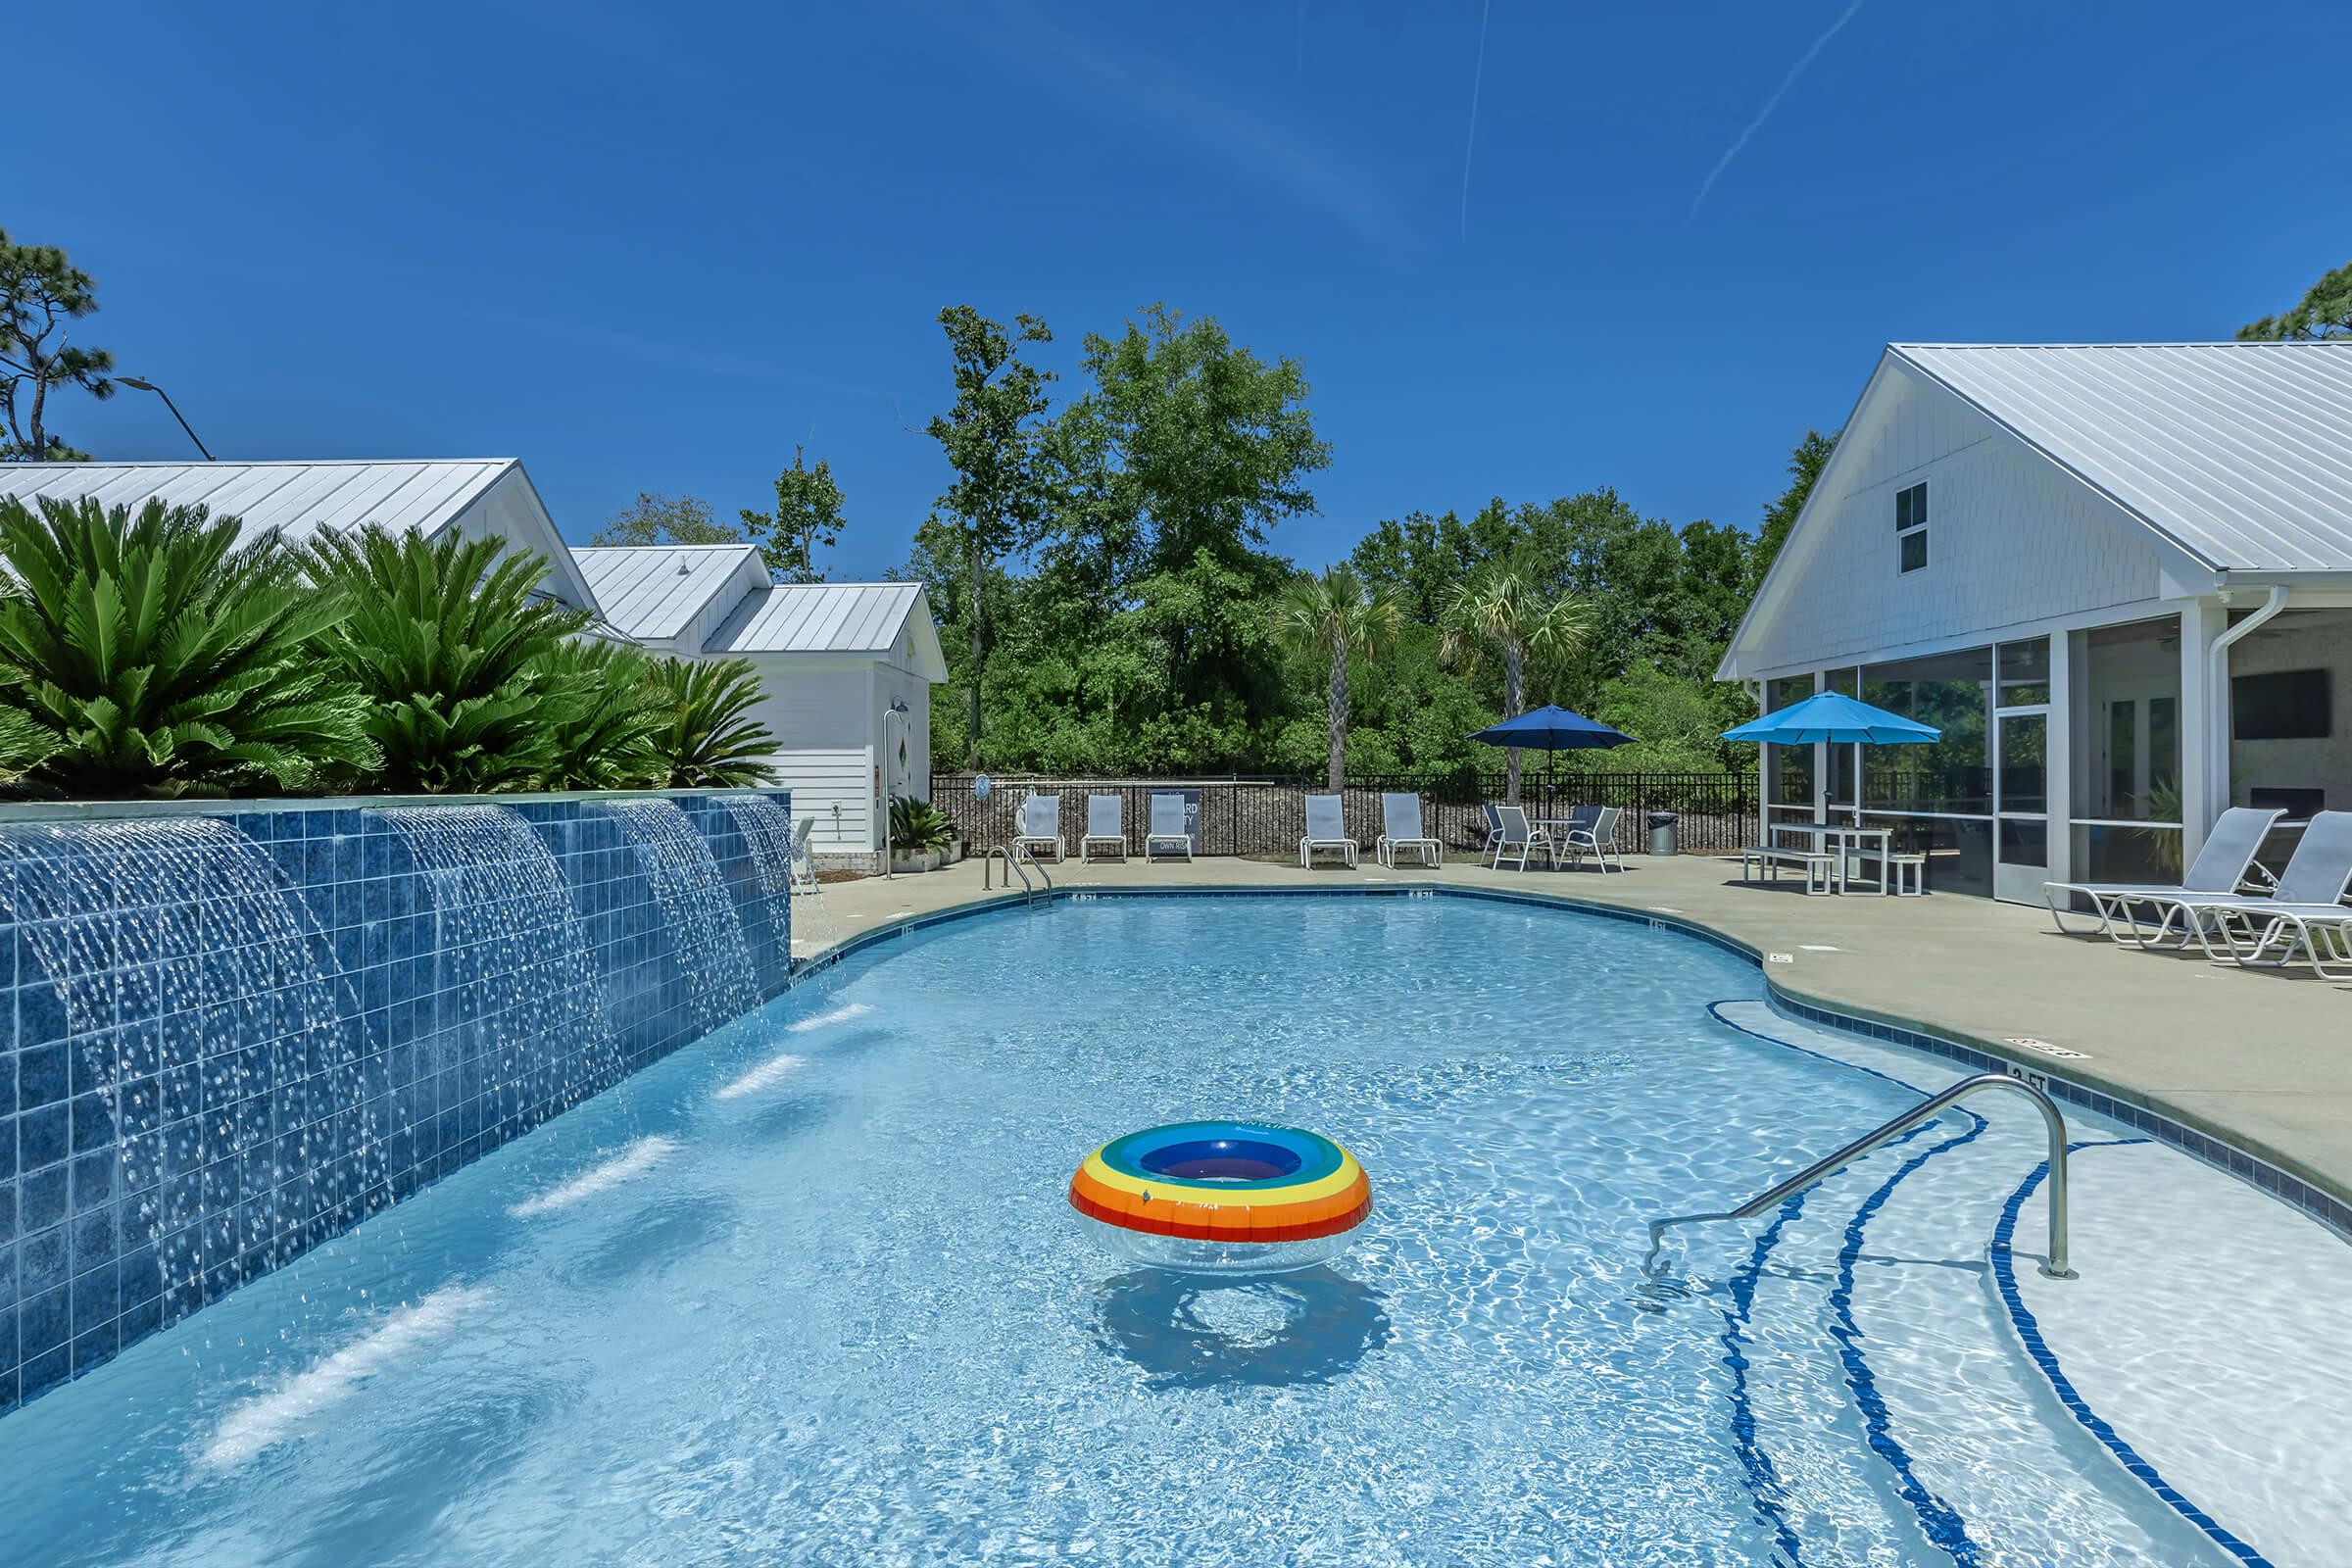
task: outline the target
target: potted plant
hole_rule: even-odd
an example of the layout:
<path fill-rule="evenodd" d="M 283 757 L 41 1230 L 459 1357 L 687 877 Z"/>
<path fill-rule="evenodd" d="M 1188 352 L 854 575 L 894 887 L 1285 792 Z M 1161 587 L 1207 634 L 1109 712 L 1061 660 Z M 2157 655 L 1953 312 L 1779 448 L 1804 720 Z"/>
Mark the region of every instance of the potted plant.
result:
<path fill-rule="evenodd" d="M 955 822 L 948 814 L 927 803 L 909 799 L 893 799 L 889 808 L 889 837 L 893 872 L 930 871 L 948 863 L 956 836 Z"/>

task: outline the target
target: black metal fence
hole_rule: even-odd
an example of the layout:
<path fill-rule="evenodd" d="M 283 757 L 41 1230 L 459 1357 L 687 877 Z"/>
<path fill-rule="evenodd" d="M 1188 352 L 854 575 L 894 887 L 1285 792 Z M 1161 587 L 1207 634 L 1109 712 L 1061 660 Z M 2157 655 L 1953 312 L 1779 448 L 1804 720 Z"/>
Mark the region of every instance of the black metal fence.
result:
<path fill-rule="evenodd" d="M 1199 853 L 1218 856 L 1295 854 L 1304 827 L 1303 795 L 1326 792 L 1322 778 L 1250 778 L 1084 779 L 1031 775 L 993 776 L 986 799 L 977 797 L 973 774 L 939 773 L 931 779 L 931 804 L 951 815 L 973 850 L 994 848 L 1012 839 L 1022 800 L 1038 792 L 1057 795 L 1062 838 L 1073 853 L 1085 828 L 1088 795 L 1120 795 L 1121 823 L 1129 854 L 1142 854 L 1152 793 L 1182 790 L 1196 796 Z M 1755 840 L 1759 786 L 1753 773 L 1564 773 L 1548 783 L 1540 767 L 1523 774 L 1521 800 L 1534 817 L 1563 817 L 1576 806 L 1614 806 L 1624 808 L 1616 843 L 1630 854 L 1646 849 L 1646 812 L 1677 811 L 1679 848 L 1685 854 L 1725 854 Z M 1481 805 L 1502 800 L 1505 774 L 1498 769 L 1479 776 L 1350 776 L 1343 793 L 1347 831 L 1367 850 L 1383 831 L 1381 795 L 1388 791 L 1421 795 L 1425 829 L 1453 851 L 1476 853 L 1487 839 Z"/>

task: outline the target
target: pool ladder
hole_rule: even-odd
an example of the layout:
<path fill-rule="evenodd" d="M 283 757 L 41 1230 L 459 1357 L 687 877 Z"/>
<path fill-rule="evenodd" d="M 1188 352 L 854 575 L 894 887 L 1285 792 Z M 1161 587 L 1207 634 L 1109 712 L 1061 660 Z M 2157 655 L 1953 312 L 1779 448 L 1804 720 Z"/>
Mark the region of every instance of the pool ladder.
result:
<path fill-rule="evenodd" d="M 2047 1218 L 2047 1260 L 2038 1266 L 2041 1275 L 2059 1280 L 2079 1277 L 2068 1265 L 2067 1174 L 2067 1134 L 2061 1110 L 2046 1092 L 2023 1079 L 1989 1072 L 1963 1079 L 1730 1211 L 1673 1216 L 1650 1221 L 1650 1246 L 1642 1272 L 1655 1276 L 1659 1248 L 1666 1228 L 1690 1223 L 1751 1218 L 1772 1209 L 1963 1099 L 1981 1091 L 2001 1087 L 2027 1096 L 2041 1113 L 2048 1139 Z"/>
<path fill-rule="evenodd" d="M 1017 878 L 1023 892 L 1025 904 L 1032 907 L 1051 898 L 1053 882 L 1044 865 L 1036 860 L 1025 845 L 998 846 L 983 856 L 983 891 L 993 890 L 992 878 L 995 861 L 1002 858 L 1005 867 L 1004 886 L 1009 892 Z M 1035 884 L 1028 873 L 1033 869 L 1043 884 L 1042 889 Z"/>

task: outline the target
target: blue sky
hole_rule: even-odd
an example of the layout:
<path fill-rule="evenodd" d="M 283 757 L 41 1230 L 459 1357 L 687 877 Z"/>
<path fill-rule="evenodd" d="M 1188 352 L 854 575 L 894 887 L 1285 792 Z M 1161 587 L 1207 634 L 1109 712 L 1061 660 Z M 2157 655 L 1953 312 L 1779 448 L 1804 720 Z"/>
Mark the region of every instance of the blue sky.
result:
<path fill-rule="evenodd" d="M 1045 363 L 1073 370 L 1081 338 L 1161 299 L 1304 366 L 1334 464 L 1315 485 L 1321 513 L 1279 529 L 1277 547 L 1319 566 L 1382 516 L 1614 485 L 1646 514 L 1752 525 L 1802 430 L 1841 420 L 1883 341 L 2223 338 L 2352 257 L 2352 143 L 2329 74 L 2352 35 L 2339 5 L 1773 0 L 1768 4 L 1360 4 L 659 6 L 591 0 L 479 0 L 464 5 L 90 5 L 43 37 L 41 74 L 89 94 L 64 123 L 22 115 L 0 192 L 0 222 L 19 240 L 62 245 L 99 281 L 104 309 L 83 334 L 168 389 L 220 457 L 519 456 L 575 541 L 643 488 L 760 506 L 796 441 L 834 464 L 852 517 L 832 574 L 868 577 L 899 562 L 946 475 L 920 424 L 948 401 L 940 307 L 1043 314 L 1058 335 Z M 70 399 L 55 423 L 103 459 L 189 455 L 156 399 L 126 392 L 102 409 Z"/>

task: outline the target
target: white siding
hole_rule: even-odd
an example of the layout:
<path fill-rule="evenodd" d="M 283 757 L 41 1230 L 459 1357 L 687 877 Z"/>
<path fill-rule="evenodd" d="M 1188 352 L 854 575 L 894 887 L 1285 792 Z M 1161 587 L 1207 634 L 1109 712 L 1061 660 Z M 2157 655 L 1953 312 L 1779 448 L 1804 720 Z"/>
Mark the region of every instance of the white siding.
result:
<path fill-rule="evenodd" d="M 2159 552 L 2142 525 L 1945 392 L 1902 374 L 1882 392 L 1893 401 L 1856 430 L 1857 453 L 1840 452 L 1823 480 L 1838 490 L 1818 498 L 1789 547 L 1794 554 L 1771 585 L 1772 604 L 1741 665 L 1753 671 L 1803 668 L 1874 656 L 1884 650 L 2151 599 L 2163 593 Z M 1899 573 L 1894 495 L 1924 478 L 1929 483 L 1929 565 L 1913 573 Z"/>
<path fill-rule="evenodd" d="M 791 808 L 794 817 L 812 816 L 817 820 L 812 842 L 817 851 L 865 852 L 875 848 L 876 821 L 873 810 L 874 718 L 871 710 L 871 664 L 863 662 L 817 664 L 805 660 L 754 659 L 766 693 L 752 714 L 774 733 L 780 745 L 773 759 L 782 785 L 793 792 Z"/>

